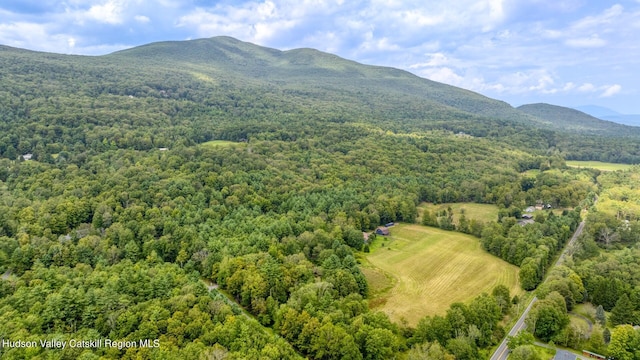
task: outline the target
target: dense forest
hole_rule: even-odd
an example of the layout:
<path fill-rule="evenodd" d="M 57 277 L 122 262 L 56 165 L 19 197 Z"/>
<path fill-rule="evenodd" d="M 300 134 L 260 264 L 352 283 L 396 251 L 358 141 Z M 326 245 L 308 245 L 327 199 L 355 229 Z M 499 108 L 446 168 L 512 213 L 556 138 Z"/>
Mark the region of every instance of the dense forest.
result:
<path fill-rule="evenodd" d="M 369 67 L 308 49 L 281 52 L 223 38 L 177 43 L 154 44 L 102 57 L 73 57 L 0 47 L 0 270 L 0 338 L 24 342 L 24 346 L 2 347 L 2 357 L 31 359 L 164 358 L 170 359 L 237 358 L 389 359 L 394 357 L 483 359 L 504 334 L 500 321 L 511 309 L 511 295 L 501 287 L 466 304 L 454 303 L 445 315 L 423 318 L 416 329 L 391 322 L 384 314 L 368 309 L 368 284 L 357 263 L 364 244 L 362 232 L 392 221 L 416 222 L 419 203 L 473 202 L 496 204 L 501 208 L 497 222 L 456 229 L 475 234 L 488 251 L 520 267 L 523 286 L 531 290 L 539 284 L 550 262 L 578 224 L 580 211 L 596 190 L 597 172 L 565 168 L 564 158 L 589 158 L 633 162 L 640 158 L 633 133 L 620 140 L 581 132 L 566 133 L 544 126 L 544 121 L 477 94 L 424 80 L 394 69 Z M 516 220 L 527 206 L 539 202 L 570 211 L 543 214 L 532 226 L 520 226 Z M 52 341 L 90 340 L 111 339 L 117 345 L 56 348 L 26 345 L 45 339 Z M 615 246 L 634 240 L 610 234 L 593 224 L 594 245 Z M 591 297 L 599 285 L 577 262 L 574 271 L 582 278 Z M 618 290 L 637 305 L 638 290 L 622 279 Z M 607 312 L 617 305 L 601 300 Z"/>
<path fill-rule="evenodd" d="M 563 265 L 554 268 L 536 290 L 536 295 L 542 300 L 537 303 L 527 318 L 528 331 L 512 339 L 512 348 L 517 359 L 534 359 L 533 344 L 535 338 L 578 350 L 584 349 L 615 359 L 640 359 L 640 331 L 633 327 L 640 324 L 640 257 L 638 232 L 640 224 L 637 210 L 639 169 L 635 166 L 632 170 L 597 173 L 597 182 L 600 188 L 599 196 L 585 202 L 588 212 L 585 230 L 575 245 L 569 248 L 569 256 Z M 520 274 L 526 270 L 524 262 Z M 585 320 L 588 325 L 579 325 Z"/>
<path fill-rule="evenodd" d="M 584 281 L 584 300 L 590 302 L 597 307 L 595 317 L 598 326 L 588 339 L 578 336 L 573 336 L 572 341 L 585 343 L 591 350 L 606 354 L 617 359 L 640 359 L 640 332 L 633 329 L 630 325 L 640 325 L 640 257 L 639 239 L 640 222 L 638 204 L 639 194 L 637 186 L 640 175 L 640 169 L 636 166 L 630 170 L 604 173 L 598 176 L 601 192 L 597 203 L 588 214 L 586 230 L 573 257 L 574 261 L 571 267 Z"/>

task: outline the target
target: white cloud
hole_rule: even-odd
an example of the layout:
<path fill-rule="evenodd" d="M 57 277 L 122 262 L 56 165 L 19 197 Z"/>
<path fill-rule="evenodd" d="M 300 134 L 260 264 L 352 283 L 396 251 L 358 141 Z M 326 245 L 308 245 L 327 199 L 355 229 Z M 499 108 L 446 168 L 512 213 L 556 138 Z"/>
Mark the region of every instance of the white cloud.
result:
<path fill-rule="evenodd" d="M 611 97 L 619 93 L 622 89 L 622 87 L 618 84 L 614 84 L 616 85 L 607 85 L 602 88 L 604 88 L 604 92 L 599 96 L 605 98 L 607 97 Z"/>
<path fill-rule="evenodd" d="M 551 92 L 555 90 L 551 87 L 555 82 L 553 75 L 544 69 L 533 69 L 535 70 L 517 71 L 513 73 L 508 73 L 499 77 L 497 83 L 501 84 L 505 92 L 516 94 L 531 92 Z"/>
<path fill-rule="evenodd" d="M 150 22 L 150 18 L 146 16 L 142 15 L 138 15 L 134 16 L 134 18 L 137 22 L 142 23 L 148 23 Z"/>
<path fill-rule="evenodd" d="M 50 34 L 50 31 L 46 25 L 26 22 L 18 22 L 7 24 L 0 24 L 0 38 L 4 44 L 15 47 L 34 49 L 34 44 L 37 44 L 35 50 L 54 52 L 68 52 L 75 44 L 75 39 L 72 43 L 69 36 L 60 34 Z"/>
<path fill-rule="evenodd" d="M 600 14 L 595 16 L 588 16 L 578 21 L 573 24 L 572 28 L 579 31 L 590 31 L 598 29 L 617 23 L 619 19 L 624 13 L 624 9 L 620 4 L 615 4 Z"/>
<path fill-rule="evenodd" d="M 427 69 L 421 71 L 421 75 L 431 80 L 444 83 L 451 85 L 458 86 L 464 86 L 466 81 L 464 77 L 456 73 L 453 69 L 446 67 L 440 67 Z"/>
<path fill-rule="evenodd" d="M 369 36 L 370 39 L 366 41 L 361 44 L 358 50 L 369 52 L 373 51 L 378 52 L 382 51 L 383 52 L 388 52 L 401 50 L 401 47 L 397 45 L 392 43 L 390 39 L 385 37 L 379 38 L 374 38 L 371 36 Z"/>
<path fill-rule="evenodd" d="M 177 26 L 190 28 L 195 30 L 199 36 L 204 37 L 219 35 L 226 35 L 238 37 L 243 40 L 257 43 L 263 45 L 268 45 L 269 40 L 290 30 L 300 23 L 299 19 L 291 17 L 273 2 L 267 1 L 262 3 L 250 2 L 239 7 L 227 6 L 217 6 L 212 9 L 199 8 L 179 18 Z M 300 13 L 300 9 L 288 9 L 287 11 Z"/>
<path fill-rule="evenodd" d="M 610 85 L 596 86 L 591 83 L 585 83 L 578 87 L 577 91 L 584 93 L 591 93 L 602 92 L 598 97 L 604 98 L 611 97 L 617 94 L 622 90 L 622 86 L 618 84 Z"/>
<path fill-rule="evenodd" d="M 123 10 L 124 4 L 122 1 L 114 0 L 109 0 L 103 4 L 95 5 L 91 6 L 88 11 L 84 13 L 80 13 L 80 21 L 89 20 L 94 20 L 100 22 L 114 25 L 115 24 L 120 24 L 124 21 L 123 14 Z"/>
<path fill-rule="evenodd" d="M 593 35 L 587 38 L 583 37 L 579 38 L 567 39 L 565 43 L 570 47 L 581 48 L 594 48 L 606 46 L 607 42 L 599 37 L 597 34 L 593 34 Z"/>
<path fill-rule="evenodd" d="M 410 69 L 418 69 L 428 67 L 438 67 L 446 64 L 452 62 L 444 53 L 438 52 L 439 53 L 427 54 L 429 60 L 425 62 L 413 64 L 407 67 Z"/>
<path fill-rule="evenodd" d="M 444 14 L 439 14 L 435 15 L 427 14 L 423 11 L 412 9 L 413 10 L 408 10 L 396 12 L 394 15 L 397 19 L 395 20 L 403 21 L 407 24 L 413 27 L 429 27 L 441 24 L 446 20 Z"/>
<path fill-rule="evenodd" d="M 555 82 L 551 75 L 545 73 L 537 75 L 537 83 L 528 87 L 528 90 L 536 91 L 540 91 L 550 93 L 557 93 L 558 89 L 552 87 Z"/>
<path fill-rule="evenodd" d="M 253 30 L 253 38 L 255 42 L 259 43 L 264 44 L 270 39 L 278 35 L 282 32 L 293 28 L 298 23 L 293 20 L 277 20 L 279 21 L 267 22 L 260 22 L 254 25 Z"/>
<path fill-rule="evenodd" d="M 596 91 L 596 87 L 593 84 L 589 83 L 585 83 L 576 89 L 581 92 L 592 92 Z"/>

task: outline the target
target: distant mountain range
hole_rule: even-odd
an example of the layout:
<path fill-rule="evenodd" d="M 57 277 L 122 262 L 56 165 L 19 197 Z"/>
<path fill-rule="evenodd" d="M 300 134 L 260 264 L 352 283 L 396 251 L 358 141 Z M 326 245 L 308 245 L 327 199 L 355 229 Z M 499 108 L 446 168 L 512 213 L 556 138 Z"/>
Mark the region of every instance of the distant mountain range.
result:
<path fill-rule="evenodd" d="M 547 121 L 549 125 L 557 129 L 579 132 L 590 132 L 594 133 L 614 135 L 626 132 L 633 133 L 639 133 L 640 129 L 619 123 L 612 120 L 603 119 L 575 109 L 542 103 L 530 104 L 519 106 L 517 109 L 528 114 Z"/>
<path fill-rule="evenodd" d="M 583 112 L 599 119 L 610 121 L 621 124 L 640 127 L 640 114 L 622 114 L 611 109 L 604 107 L 593 105 L 587 105 L 575 107 L 575 109 Z"/>

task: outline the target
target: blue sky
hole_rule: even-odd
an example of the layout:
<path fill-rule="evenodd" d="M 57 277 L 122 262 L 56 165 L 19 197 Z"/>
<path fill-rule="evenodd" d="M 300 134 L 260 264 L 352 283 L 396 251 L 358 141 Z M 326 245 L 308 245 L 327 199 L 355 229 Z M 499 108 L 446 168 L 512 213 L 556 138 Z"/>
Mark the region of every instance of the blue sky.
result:
<path fill-rule="evenodd" d="M 311 47 L 363 63 L 401 68 L 423 77 L 472 90 L 514 105 L 539 102 L 568 106 L 593 104 L 608 107 L 623 113 L 640 113 L 640 0 L 609 1 L 605 0 L 390 0 L 386 1 L 308 0 L 205 1 L 198 0 L 3 0 L 0 4 L 0 44 L 35 50 L 71 54 L 99 55 L 155 41 L 192 39 L 223 35 L 283 50 L 302 47 Z"/>

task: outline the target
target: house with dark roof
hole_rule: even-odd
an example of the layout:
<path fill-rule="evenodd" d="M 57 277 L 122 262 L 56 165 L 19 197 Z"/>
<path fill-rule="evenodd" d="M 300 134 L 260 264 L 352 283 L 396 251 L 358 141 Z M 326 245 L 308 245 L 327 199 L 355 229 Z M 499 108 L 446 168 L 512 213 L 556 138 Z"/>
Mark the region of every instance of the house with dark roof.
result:
<path fill-rule="evenodd" d="M 377 227 L 375 232 L 377 235 L 388 236 L 389 234 L 390 233 L 388 228 L 383 226 Z"/>

